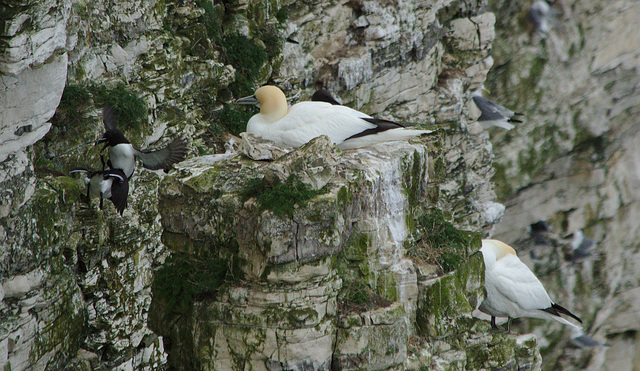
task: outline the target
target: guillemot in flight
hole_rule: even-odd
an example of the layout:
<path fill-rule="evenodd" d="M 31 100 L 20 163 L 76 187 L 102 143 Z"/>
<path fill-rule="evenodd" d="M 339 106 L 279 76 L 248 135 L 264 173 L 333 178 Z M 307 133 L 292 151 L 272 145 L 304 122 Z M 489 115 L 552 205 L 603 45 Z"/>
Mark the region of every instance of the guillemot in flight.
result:
<path fill-rule="evenodd" d="M 386 120 L 377 119 L 345 106 L 332 104 L 324 101 L 308 101 L 298 103 L 289 108 L 284 94 L 278 87 L 266 85 L 258 89 L 254 95 L 236 100 L 236 104 L 256 105 L 260 106 L 260 112 L 252 117 L 247 124 L 247 132 L 257 134 L 280 145 L 298 147 L 321 135 L 327 135 L 340 149 L 350 149 L 364 147 L 383 142 L 406 139 L 433 132 L 429 130 L 407 129 L 405 125 Z"/>
<path fill-rule="evenodd" d="M 109 167 L 113 169 L 122 169 L 127 178 L 131 177 L 135 169 L 135 157 L 139 158 L 142 162 L 144 167 L 151 170 L 156 170 L 163 169 L 167 172 L 170 170 L 172 165 L 181 161 L 186 157 L 187 149 L 186 142 L 180 137 L 175 139 L 165 147 L 161 149 L 152 151 L 141 151 L 136 149 L 117 128 L 117 121 L 114 112 L 108 105 L 103 108 L 103 121 L 106 131 L 100 139 L 96 141 L 96 144 L 105 143 L 103 150 L 109 146 Z"/>
<path fill-rule="evenodd" d="M 514 112 L 502 106 L 483 97 L 482 96 L 482 91 L 484 87 L 481 88 L 472 93 L 472 98 L 475 104 L 481 112 L 481 116 L 477 120 L 484 129 L 487 129 L 492 126 L 499 127 L 507 130 L 511 130 L 515 127 L 512 122 L 519 123 L 523 122 L 513 116 L 521 116 L 523 113 Z"/>
<path fill-rule="evenodd" d="M 578 328 L 582 328 L 562 317 L 562 315 L 570 317 L 578 322 L 582 323 L 581 319 L 565 308 L 553 302 L 542 284 L 530 269 L 518 258 L 514 249 L 510 246 L 498 240 L 482 240 L 481 252 L 485 263 L 485 286 L 487 294 L 485 299 L 477 309 L 491 316 L 491 327 L 497 330 L 496 317 L 508 317 L 507 330 L 509 332 L 511 319 L 521 317 L 528 317 L 554 320 Z"/>
<path fill-rule="evenodd" d="M 127 205 L 128 192 L 129 188 L 128 179 L 122 169 L 92 170 L 82 167 L 74 167 L 69 174 L 80 173 L 85 173 L 84 181 L 87 187 L 87 195 L 88 200 L 91 194 L 100 198 L 99 207 L 103 210 L 103 198 L 110 199 L 121 216 Z"/>

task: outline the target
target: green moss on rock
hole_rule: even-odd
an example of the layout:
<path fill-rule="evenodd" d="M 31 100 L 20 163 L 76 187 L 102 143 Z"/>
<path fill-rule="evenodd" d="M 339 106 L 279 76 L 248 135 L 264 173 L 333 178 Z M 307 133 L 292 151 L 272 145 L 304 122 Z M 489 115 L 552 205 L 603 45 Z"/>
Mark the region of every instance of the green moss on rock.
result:
<path fill-rule="evenodd" d="M 287 215 L 292 218 L 295 206 L 304 207 L 309 199 L 328 192 L 328 189 L 313 190 L 310 186 L 302 182 L 295 176 L 291 174 L 284 183 L 277 178 L 271 182 L 264 178 L 257 178 L 248 180 L 245 186 L 240 193 L 241 200 L 244 202 L 251 198 L 255 197 L 261 210 L 270 210 L 279 216 L 283 216 Z"/>

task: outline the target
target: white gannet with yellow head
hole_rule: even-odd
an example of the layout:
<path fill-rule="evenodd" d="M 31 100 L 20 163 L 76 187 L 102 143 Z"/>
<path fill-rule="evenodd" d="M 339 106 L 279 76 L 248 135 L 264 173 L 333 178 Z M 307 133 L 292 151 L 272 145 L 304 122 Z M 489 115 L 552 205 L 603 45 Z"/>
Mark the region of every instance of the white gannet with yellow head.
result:
<path fill-rule="evenodd" d="M 495 322 L 495 317 L 508 317 L 507 331 L 510 331 L 510 322 L 512 318 L 523 317 L 528 317 L 554 320 L 578 328 L 582 328 L 560 316 L 566 315 L 581 323 L 580 319 L 565 308 L 557 304 L 553 303 L 542 284 L 528 267 L 518 258 L 514 249 L 510 246 L 498 240 L 482 240 L 482 246 L 480 250 L 483 255 L 485 266 L 485 286 L 487 294 L 486 298 L 477 309 L 491 316 L 491 324 L 494 329 L 498 328 Z"/>
<path fill-rule="evenodd" d="M 298 103 L 288 108 L 285 94 L 277 87 L 267 85 L 258 89 L 253 96 L 238 99 L 235 103 L 242 104 L 259 105 L 260 113 L 256 114 L 248 121 L 246 131 L 257 134 L 280 145 L 298 147 L 321 135 L 327 135 L 340 149 L 350 149 L 364 147 L 383 142 L 407 139 L 432 132 L 428 130 L 405 129 L 405 125 L 386 120 L 377 119 L 348 107 L 321 101 L 307 101 Z"/>

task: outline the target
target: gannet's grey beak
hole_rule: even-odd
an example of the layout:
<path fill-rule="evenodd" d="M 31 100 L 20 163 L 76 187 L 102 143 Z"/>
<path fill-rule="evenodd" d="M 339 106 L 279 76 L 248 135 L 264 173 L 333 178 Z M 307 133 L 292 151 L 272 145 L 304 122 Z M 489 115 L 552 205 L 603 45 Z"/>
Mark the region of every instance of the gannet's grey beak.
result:
<path fill-rule="evenodd" d="M 259 102 L 255 96 L 256 95 L 251 95 L 253 96 L 250 96 L 238 99 L 235 102 L 235 104 L 246 105 L 254 105 L 259 106 Z"/>

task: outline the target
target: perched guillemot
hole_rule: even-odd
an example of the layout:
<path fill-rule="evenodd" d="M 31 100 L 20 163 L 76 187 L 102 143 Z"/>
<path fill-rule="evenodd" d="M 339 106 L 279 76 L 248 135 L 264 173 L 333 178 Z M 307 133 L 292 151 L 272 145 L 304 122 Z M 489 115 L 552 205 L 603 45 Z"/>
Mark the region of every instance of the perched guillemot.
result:
<path fill-rule="evenodd" d="M 477 120 L 485 130 L 491 126 L 500 127 L 507 130 L 511 130 L 515 127 L 512 122 L 519 123 L 523 122 L 513 116 L 520 116 L 523 114 L 516 112 L 514 112 L 506 108 L 483 97 L 482 96 L 482 91 L 484 87 L 483 87 L 472 93 L 472 98 L 475 104 L 481 112 L 481 116 Z"/>
<path fill-rule="evenodd" d="M 404 140 L 424 134 L 431 133 L 431 130 L 421 130 L 407 129 L 405 125 L 386 120 L 376 119 L 368 115 L 345 106 L 332 104 L 322 101 L 308 101 L 298 103 L 289 108 L 284 94 L 278 87 L 266 85 L 258 89 L 254 95 L 236 100 L 236 104 L 259 105 L 260 112 L 252 117 L 247 124 L 247 132 L 257 134 L 280 145 L 298 147 L 321 135 L 327 135 L 340 149 L 348 149 L 364 147 L 378 143 L 399 140 Z"/>
<path fill-rule="evenodd" d="M 104 149 L 109 146 L 109 167 L 113 169 L 122 169 L 128 179 L 131 177 L 135 169 L 135 158 L 138 157 L 142 162 L 144 167 L 151 170 L 157 170 L 162 169 L 169 171 L 172 165 L 181 161 L 186 157 L 187 149 L 186 143 L 183 138 L 178 137 L 162 149 L 151 151 L 141 151 L 136 149 L 117 128 L 117 122 L 113 110 L 106 105 L 103 109 L 103 121 L 106 131 L 96 144 L 105 143 Z"/>
<path fill-rule="evenodd" d="M 103 209 L 103 198 L 111 200 L 118 212 L 122 215 L 127 205 L 128 192 L 129 188 L 128 179 L 122 169 L 92 170 L 82 167 L 75 167 L 70 172 L 71 174 L 78 173 L 85 173 L 84 181 L 87 187 L 87 199 L 91 194 L 100 198 L 100 209 Z"/>
<path fill-rule="evenodd" d="M 481 252 L 485 263 L 485 278 L 486 298 L 477 309 L 491 316 L 491 326 L 497 330 L 496 317 L 508 317 L 507 330 L 510 331 L 510 322 L 512 318 L 528 317 L 554 320 L 578 328 L 582 327 L 565 319 L 562 315 L 568 316 L 581 323 L 581 319 L 565 308 L 553 302 L 542 284 L 530 269 L 518 258 L 514 249 L 510 246 L 498 240 L 482 240 Z"/>
<path fill-rule="evenodd" d="M 342 103 L 337 100 L 328 90 L 324 89 L 320 89 L 315 92 L 314 93 L 311 98 L 311 101 L 324 102 L 331 103 L 329 104 L 336 105 L 341 105 Z"/>

